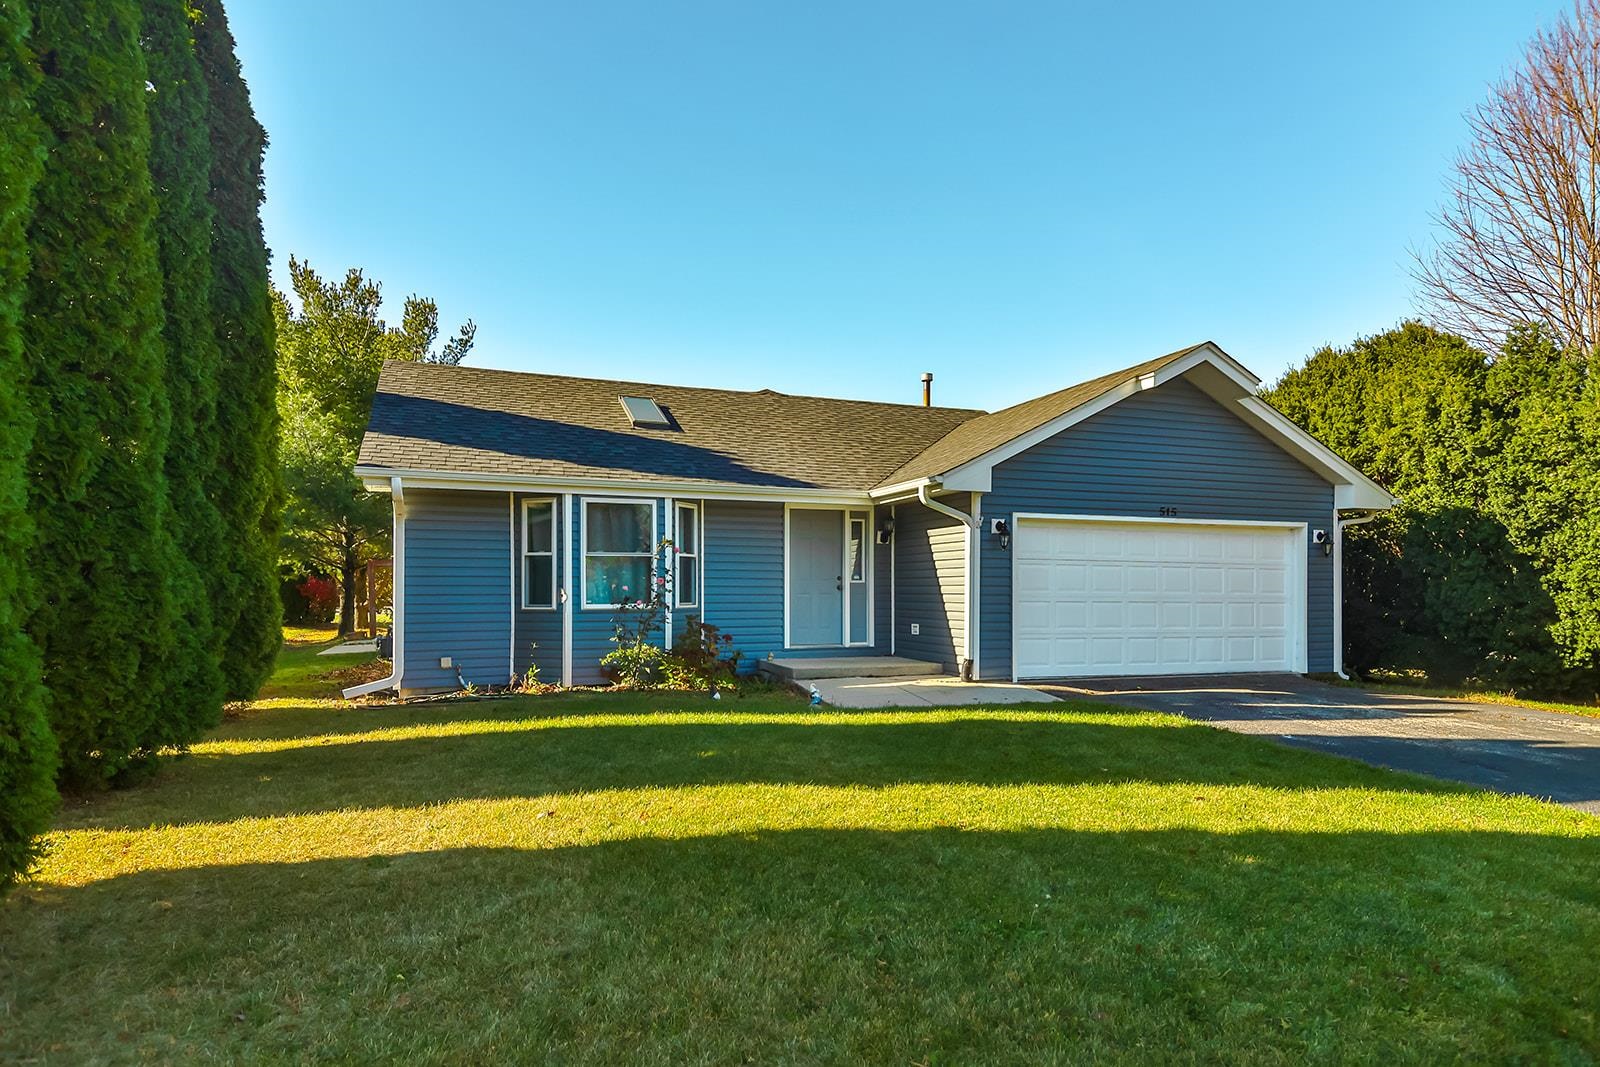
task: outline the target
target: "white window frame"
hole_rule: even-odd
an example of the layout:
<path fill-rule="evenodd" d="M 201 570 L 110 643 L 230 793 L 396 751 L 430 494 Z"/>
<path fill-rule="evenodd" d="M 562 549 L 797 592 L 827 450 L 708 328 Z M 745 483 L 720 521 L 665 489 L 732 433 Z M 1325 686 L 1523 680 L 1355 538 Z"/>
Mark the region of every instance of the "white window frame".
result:
<path fill-rule="evenodd" d="M 556 611 L 559 597 L 559 582 L 556 569 L 556 547 L 560 521 L 558 503 L 554 497 L 525 498 L 522 502 L 521 553 L 522 562 L 520 604 L 522 610 L 543 611 Z M 533 604 L 529 598 L 529 569 L 536 557 L 548 557 L 547 563 L 551 576 L 551 601 L 547 604 Z M 537 552 L 529 550 L 529 515 L 534 506 L 548 507 L 550 514 L 550 550 Z"/>
<path fill-rule="evenodd" d="M 698 503 L 677 500 L 673 502 L 674 521 L 673 540 L 673 605 L 676 610 L 699 610 L 701 586 L 704 580 L 703 560 L 703 536 L 702 511 Z M 679 561 L 685 556 L 696 561 L 695 571 L 696 581 L 686 602 L 680 580 Z M 695 548 L 693 552 L 683 552 L 682 523 L 684 509 L 692 512 Z"/>
<path fill-rule="evenodd" d="M 591 554 L 588 545 L 588 533 L 589 529 L 588 512 L 591 504 L 612 504 L 616 505 L 649 506 L 651 515 L 649 526 L 649 547 L 645 553 L 598 551 L 595 555 L 641 557 L 651 561 L 647 580 L 653 581 L 657 573 L 656 561 L 657 557 L 656 544 L 659 518 L 657 498 L 585 497 L 582 501 L 582 518 L 579 560 L 579 579 L 582 610 L 617 610 L 621 605 L 614 603 L 594 603 L 589 601 L 588 559 Z"/>
<path fill-rule="evenodd" d="M 869 579 L 868 557 L 869 551 L 867 542 L 869 522 L 865 515 L 858 515 L 853 511 L 847 513 L 846 540 L 846 559 L 847 569 L 850 563 L 849 556 L 850 543 L 855 536 L 855 528 L 859 525 L 862 532 L 857 543 L 859 547 L 855 563 L 860 569 L 859 578 L 853 570 L 847 570 L 848 583 L 855 585 L 865 585 Z"/>

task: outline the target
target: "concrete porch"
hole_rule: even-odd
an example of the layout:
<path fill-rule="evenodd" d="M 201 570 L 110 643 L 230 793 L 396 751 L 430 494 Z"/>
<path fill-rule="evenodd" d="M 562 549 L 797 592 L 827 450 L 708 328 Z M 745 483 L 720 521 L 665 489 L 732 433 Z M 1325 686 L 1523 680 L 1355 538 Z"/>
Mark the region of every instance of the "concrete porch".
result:
<path fill-rule="evenodd" d="M 826 705 L 844 708 L 904 708 L 1011 704 L 1054 701 L 1052 694 L 1020 685 L 1001 683 L 962 682 L 959 678 L 939 673 L 935 664 L 898 657 L 856 656 L 776 659 L 761 662 L 761 671 L 803 690 L 815 689 Z"/>

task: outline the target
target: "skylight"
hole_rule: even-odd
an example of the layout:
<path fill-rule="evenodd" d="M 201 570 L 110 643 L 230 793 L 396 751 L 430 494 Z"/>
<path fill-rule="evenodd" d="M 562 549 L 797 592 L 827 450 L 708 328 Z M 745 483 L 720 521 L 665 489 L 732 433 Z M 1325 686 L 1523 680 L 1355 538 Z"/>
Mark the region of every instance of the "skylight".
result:
<path fill-rule="evenodd" d="M 620 400 L 635 428 L 671 428 L 673 424 L 655 400 L 646 397 L 622 396 Z"/>

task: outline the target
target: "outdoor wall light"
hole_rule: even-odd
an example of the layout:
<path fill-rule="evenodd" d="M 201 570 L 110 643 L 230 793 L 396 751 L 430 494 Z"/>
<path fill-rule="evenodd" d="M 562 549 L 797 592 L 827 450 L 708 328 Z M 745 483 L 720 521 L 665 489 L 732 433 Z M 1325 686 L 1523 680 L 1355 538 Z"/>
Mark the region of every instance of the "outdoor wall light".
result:
<path fill-rule="evenodd" d="M 876 534 L 876 540 L 879 545 L 885 545 L 889 544 L 892 538 L 895 523 L 893 517 L 886 517 L 878 526 Z"/>
<path fill-rule="evenodd" d="M 1002 519 L 993 519 L 991 528 L 993 533 L 997 536 L 1002 550 L 1009 550 L 1011 538 L 1011 532 L 1008 523 Z"/>
<path fill-rule="evenodd" d="M 1332 539 L 1327 530 L 1317 529 L 1312 532 L 1312 541 L 1314 545 L 1320 545 L 1325 556 L 1331 556 L 1334 547 Z"/>

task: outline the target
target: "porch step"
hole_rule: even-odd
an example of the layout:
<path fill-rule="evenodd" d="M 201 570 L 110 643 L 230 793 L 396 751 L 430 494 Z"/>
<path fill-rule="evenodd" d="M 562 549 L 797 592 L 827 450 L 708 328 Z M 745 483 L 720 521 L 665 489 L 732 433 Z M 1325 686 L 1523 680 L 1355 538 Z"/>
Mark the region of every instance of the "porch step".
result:
<path fill-rule="evenodd" d="M 764 660 L 759 663 L 760 670 L 783 681 L 798 682 L 826 679 L 849 678 L 924 677 L 942 674 L 938 664 L 899 657 L 869 656 L 841 656 L 837 657 L 801 657 Z"/>

